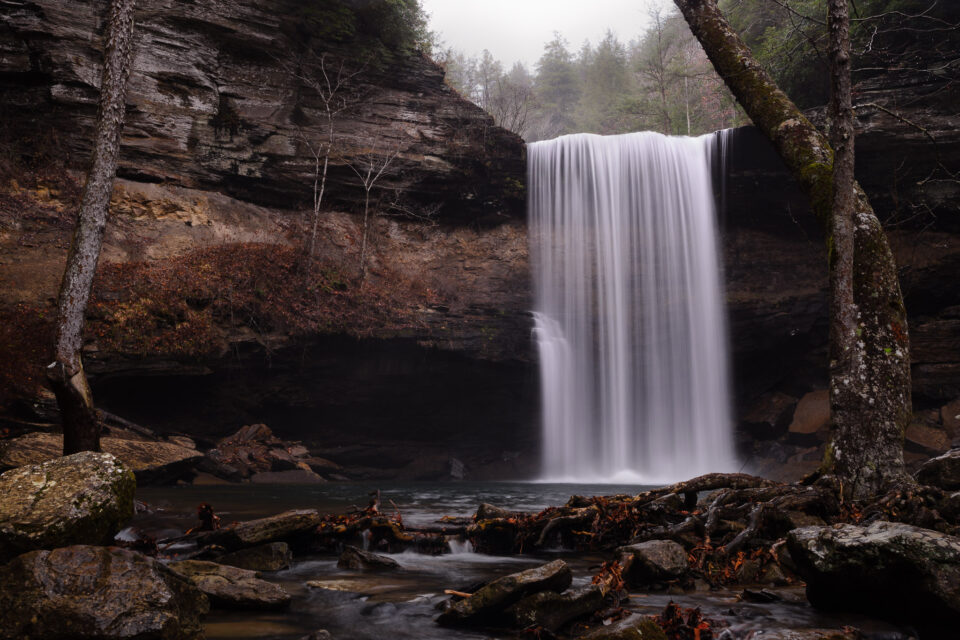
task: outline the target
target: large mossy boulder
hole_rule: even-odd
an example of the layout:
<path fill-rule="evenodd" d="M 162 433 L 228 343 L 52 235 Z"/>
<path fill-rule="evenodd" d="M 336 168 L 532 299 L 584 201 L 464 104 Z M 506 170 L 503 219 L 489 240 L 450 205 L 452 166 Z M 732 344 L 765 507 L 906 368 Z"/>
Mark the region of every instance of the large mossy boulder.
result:
<path fill-rule="evenodd" d="M 505 609 L 530 595 L 545 591 L 562 592 L 570 586 L 572 579 L 572 574 L 568 565 L 562 560 L 557 560 L 541 566 L 498 578 L 479 589 L 469 597 L 454 603 L 437 618 L 437 622 L 446 626 L 463 626 L 482 625 L 501 622 Z"/>
<path fill-rule="evenodd" d="M 0 563 L 27 551 L 79 544 L 108 544 L 133 515 L 133 498 L 136 485 L 133 473 L 111 454 L 82 452 L 39 464 L 16 468 L 0 475 Z"/>
<path fill-rule="evenodd" d="M 214 607 L 245 610 L 276 610 L 284 608 L 289 605 L 291 597 L 280 585 L 260 579 L 257 572 L 207 561 L 186 560 L 170 564 L 169 568 L 194 584 L 201 592 L 207 596 Z"/>
<path fill-rule="evenodd" d="M 954 637 L 942 633 L 955 634 L 957 622 L 960 618 L 960 538 L 906 524 L 881 521 L 866 526 L 838 525 L 831 527 L 806 527 L 791 531 L 787 538 L 789 551 L 800 575 L 807 582 L 807 597 L 813 605 L 822 609 L 858 612 L 914 626 L 926 637 Z"/>
<path fill-rule="evenodd" d="M 133 471 L 139 486 L 169 484 L 190 473 L 205 456 L 194 448 L 186 447 L 177 443 L 107 437 L 101 439 L 102 451 L 114 455 L 128 468 Z M 30 433 L 9 441 L 0 456 L 0 469 L 41 463 L 58 458 L 63 450 L 63 435 L 43 433 Z"/>
<path fill-rule="evenodd" d="M 34 551 L 21 555 L 0 568 L 0 639 L 75 640 L 88 638 L 137 640 L 188 640 L 202 636 L 201 618 L 209 609 L 207 598 L 188 581 L 155 560 L 136 552 L 119 548 L 77 545 L 58 549 Z"/>

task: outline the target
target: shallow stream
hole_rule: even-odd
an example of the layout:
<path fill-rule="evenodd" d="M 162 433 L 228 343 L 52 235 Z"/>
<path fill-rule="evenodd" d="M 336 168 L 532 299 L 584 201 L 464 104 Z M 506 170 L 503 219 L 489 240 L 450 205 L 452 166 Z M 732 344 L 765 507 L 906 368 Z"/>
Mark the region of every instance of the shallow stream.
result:
<path fill-rule="evenodd" d="M 456 552 L 436 557 L 408 552 L 392 555 L 402 566 L 398 572 L 367 573 L 337 569 L 335 554 L 299 557 L 290 569 L 262 574 L 264 578 L 282 584 L 294 598 L 288 611 L 275 613 L 214 610 L 205 620 L 208 639 L 296 639 L 320 629 L 327 629 L 336 640 L 437 639 L 457 640 L 514 637 L 509 633 L 489 633 L 443 629 L 433 622 L 444 589 L 461 589 L 562 556 L 572 567 L 575 585 L 588 582 L 605 556 L 560 551 L 536 556 L 489 556 L 460 549 Z M 369 492 L 379 487 L 360 483 L 333 483 L 307 486 L 261 485 L 223 485 L 139 489 L 138 498 L 148 504 L 152 512 L 138 514 L 133 524 L 161 538 L 178 535 L 196 524 L 195 508 L 200 502 L 210 502 L 224 524 L 271 515 L 293 508 L 315 508 L 322 512 L 345 513 L 351 506 L 366 507 Z M 848 614 L 838 615 L 818 613 L 807 604 L 801 588 L 774 589 L 783 600 L 772 604 L 752 604 L 738 601 L 739 590 L 697 591 L 679 595 L 633 593 L 627 607 L 639 614 L 658 614 L 671 599 L 684 607 L 700 606 L 706 616 L 727 621 L 733 638 L 764 639 L 803 638 L 795 633 L 813 629 L 837 629 L 850 624 L 889 640 L 902 637 L 893 627 Z M 407 524 L 431 525 L 444 516 L 472 516 L 483 501 L 512 510 L 531 512 L 566 502 L 572 494 L 605 495 L 640 492 L 648 487 L 633 486 L 511 483 L 409 483 L 381 487 L 383 512 L 397 506 Z M 322 587 L 306 587 L 308 580 Z"/>

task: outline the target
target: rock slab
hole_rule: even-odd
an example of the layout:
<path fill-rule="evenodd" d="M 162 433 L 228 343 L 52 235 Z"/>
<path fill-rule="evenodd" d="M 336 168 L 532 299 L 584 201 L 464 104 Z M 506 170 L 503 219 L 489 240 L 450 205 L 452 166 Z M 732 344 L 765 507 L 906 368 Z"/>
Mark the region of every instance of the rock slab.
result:
<path fill-rule="evenodd" d="M 563 593 L 557 593 L 553 591 L 544 591 L 528 596 L 511 607 L 510 612 L 513 616 L 515 626 L 522 629 L 533 627 L 542 627 L 551 632 L 555 632 L 571 621 L 595 612 L 603 606 L 605 593 L 601 586 L 592 584 L 576 589 L 571 589 Z"/>
<path fill-rule="evenodd" d="M 173 443 L 106 437 L 101 439 L 102 450 L 118 458 L 125 466 L 133 471 L 139 486 L 170 483 L 190 472 L 205 457 L 194 448 L 189 448 Z M 0 456 L 0 468 L 39 464 L 60 457 L 62 450 L 62 434 L 32 433 L 11 440 Z"/>
<path fill-rule="evenodd" d="M 170 564 L 170 569 L 192 582 L 199 590 L 209 598 L 212 606 L 228 609 L 276 610 L 284 608 L 289 605 L 291 597 L 281 586 L 259 578 L 257 572 L 205 561 L 193 560 L 186 560 Z"/>
<path fill-rule="evenodd" d="M 814 606 L 824 609 L 856 611 L 917 627 L 921 634 L 936 637 L 945 632 L 954 633 L 960 616 L 960 538 L 905 524 L 880 521 L 867 526 L 839 525 L 831 527 L 807 527 L 791 531 L 787 539 L 788 548 L 800 574 L 807 583 L 807 597 Z"/>
<path fill-rule="evenodd" d="M 353 546 L 346 546 L 338 560 L 337 567 L 342 569 L 365 570 L 393 570 L 401 568 L 399 564 L 395 559 L 365 551 Z"/>
<path fill-rule="evenodd" d="M 292 553 L 288 545 L 283 542 L 275 542 L 236 551 L 217 558 L 218 563 L 249 570 L 258 571 L 276 571 L 288 568 L 292 561 Z"/>
<path fill-rule="evenodd" d="M 920 467 L 916 474 L 917 480 L 923 484 L 932 485 L 947 490 L 953 490 L 960 489 L 960 449 L 954 449 L 938 457 L 929 460 Z"/>
<path fill-rule="evenodd" d="M 319 526 L 321 518 L 316 510 L 292 510 L 274 516 L 239 523 L 205 534 L 202 538 L 203 544 L 218 544 L 230 550 L 235 550 L 280 541 L 289 543 L 309 534 Z"/>
<path fill-rule="evenodd" d="M 119 548 L 78 545 L 47 551 L 34 551 L 19 556 L 0 570 L 0 639 L 42 638 L 46 640 L 84 639 L 169 640 L 189 640 L 202 637 L 201 617 L 210 609 L 207 598 L 189 582 L 155 560 L 136 552 Z"/>
<path fill-rule="evenodd" d="M 572 579 L 572 574 L 568 565 L 562 560 L 557 560 L 547 564 L 496 579 L 481 588 L 469 597 L 454 603 L 437 618 L 437 622 L 446 626 L 466 626 L 488 624 L 502 614 L 506 608 L 532 594 L 547 591 L 562 592 L 570 586 Z"/>
<path fill-rule="evenodd" d="M 37 465 L 19 467 L 0 475 L 0 562 L 29 551 L 78 544 L 108 544 L 133 515 L 133 498 L 136 485 L 133 473 L 110 453 L 81 452 Z"/>

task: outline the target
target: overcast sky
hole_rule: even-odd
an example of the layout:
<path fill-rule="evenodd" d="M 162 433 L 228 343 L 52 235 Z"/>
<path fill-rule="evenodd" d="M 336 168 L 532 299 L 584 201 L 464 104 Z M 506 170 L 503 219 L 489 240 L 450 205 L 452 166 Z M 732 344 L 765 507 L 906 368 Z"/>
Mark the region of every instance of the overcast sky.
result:
<path fill-rule="evenodd" d="M 577 51 L 585 38 L 596 44 L 610 27 L 623 43 L 638 36 L 646 27 L 648 7 L 663 4 L 669 0 L 421 0 L 421 4 L 430 16 L 431 28 L 438 33 L 444 46 L 451 46 L 471 56 L 477 56 L 486 48 L 508 68 L 517 60 L 526 63 L 532 71 L 543 50 L 544 44 L 552 39 L 554 30 L 560 32 L 568 41 L 572 50 Z"/>

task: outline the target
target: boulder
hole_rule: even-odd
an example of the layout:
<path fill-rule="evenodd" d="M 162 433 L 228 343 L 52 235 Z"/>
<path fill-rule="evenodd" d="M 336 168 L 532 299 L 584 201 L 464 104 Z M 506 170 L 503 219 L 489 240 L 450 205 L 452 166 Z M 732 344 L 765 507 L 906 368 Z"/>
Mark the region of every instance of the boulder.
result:
<path fill-rule="evenodd" d="M 944 430 L 932 425 L 920 423 L 912 423 L 906 429 L 904 435 L 904 446 L 907 450 L 930 455 L 938 455 L 950 449 L 950 438 Z"/>
<path fill-rule="evenodd" d="M 249 478 L 251 482 L 257 484 L 321 484 L 327 481 L 310 469 L 290 469 L 292 470 L 259 472 L 254 474 Z"/>
<path fill-rule="evenodd" d="M 163 442 L 106 437 L 101 439 L 101 445 L 104 452 L 112 454 L 134 472 L 138 486 L 171 483 L 191 472 L 204 456 L 195 449 L 168 442 Z M 61 457 L 62 448 L 62 434 L 30 433 L 11 440 L 0 455 L 0 469 L 40 463 Z"/>
<path fill-rule="evenodd" d="M 506 608 L 535 593 L 546 591 L 562 592 L 570 586 L 572 579 L 571 569 L 563 560 L 557 560 L 541 566 L 499 578 L 482 587 L 469 597 L 454 603 L 436 619 L 443 626 L 467 626 L 489 624 L 502 617 Z"/>
<path fill-rule="evenodd" d="M 288 568 L 292 561 L 292 553 L 287 542 L 274 542 L 231 552 L 216 559 L 218 563 L 254 571 L 276 571 Z"/>
<path fill-rule="evenodd" d="M 765 440 L 770 440 L 778 438 L 786 433 L 791 421 L 794 409 L 797 405 L 797 398 L 778 392 L 773 392 L 763 396 L 754 404 L 741 421 L 742 428 L 750 434 L 754 439 Z"/>
<path fill-rule="evenodd" d="M 854 611 L 914 626 L 921 632 L 921 636 L 944 637 L 955 632 L 960 615 L 960 538 L 906 524 L 878 521 L 867 526 L 841 525 L 795 529 L 787 537 L 788 549 L 800 575 L 807 582 L 807 596 L 812 605 L 822 609 Z"/>
<path fill-rule="evenodd" d="M 944 427 L 951 439 L 960 437 L 960 398 L 958 398 L 942 407 L 940 412 L 941 416 L 941 420 Z"/>
<path fill-rule="evenodd" d="M 20 467 L 0 475 L 0 562 L 27 551 L 78 544 L 108 544 L 134 514 L 133 496 L 136 486 L 133 474 L 115 457 L 106 453 L 83 452 L 36 465 Z"/>
<path fill-rule="evenodd" d="M 218 544 L 229 550 L 233 550 L 281 541 L 293 544 L 309 537 L 321 522 L 321 517 L 316 510 L 292 510 L 277 515 L 255 520 L 237 523 L 202 535 L 202 543 L 207 544 Z"/>
<path fill-rule="evenodd" d="M 669 540 L 651 540 L 642 543 L 621 547 L 618 551 L 623 569 L 623 574 L 631 584 L 644 585 L 676 579 L 683 577 L 688 571 L 687 553 L 681 545 Z"/>
<path fill-rule="evenodd" d="M 954 449 L 938 457 L 929 460 L 921 466 L 916 473 L 916 478 L 921 483 L 938 487 L 947 490 L 953 490 L 960 489 L 960 449 Z"/>
<path fill-rule="evenodd" d="M 322 473 L 333 479 L 330 473 L 342 470 L 341 465 L 327 459 L 319 457 L 302 457 L 303 461 L 316 473 Z"/>
<path fill-rule="evenodd" d="M 605 590 L 599 585 L 592 584 L 560 593 L 552 591 L 543 591 L 524 598 L 510 608 L 507 613 L 513 617 L 515 626 L 524 629 L 530 627 L 542 627 L 554 633 L 568 623 L 578 618 L 594 613 L 604 605 Z"/>
<path fill-rule="evenodd" d="M 193 560 L 187 560 L 169 564 L 170 569 L 189 580 L 204 594 L 209 598 L 212 606 L 227 609 L 276 610 L 284 608 L 290 604 L 291 596 L 279 585 L 260 579 L 257 572 L 207 561 Z"/>
<path fill-rule="evenodd" d="M 486 503 L 482 503 L 478 508 L 475 517 L 476 521 L 504 518 L 516 517 L 517 513 Z"/>
<path fill-rule="evenodd" d="M 825 438 L 829 428 L 830 420 L 829 391 L 825 390 L 818 390 L 806 394 L 799 401 L 794 412 L 792 421 L 788 427 L 791 440 L 803 444 L 809 444 Z"/>
<path fill-rule="evenodd" d="M 202 637 L 201 617 L 210 609 L 207 598 L 188 581 L 155 560 L 134 551 L 111 547 L 78 545 L 47 551 L 34 551 L 19 556 L 0 570 L 0 639 L 42 638 L 46 640 L 95 638 L 100 639 L 186 640 Z"/>
<path fill-rule="evenodd" d="M 480 520 L 475 524 L 468 526 L 467 531 L 467 537 L 473 544 L 476 551 L 491 555 L 507 555 L 513 553 L 516 545 L 518 526 L 514 518 L 498 518 L 494 519 Z"/>
<path fill-rule="evenodd" d="M 400 568 L 399 563 L 394 559 L 362 550 L 354 546 L 347 545 L 337 561 L 337 567 L 342 569 L 365 570 L 394 570 Z"/>

